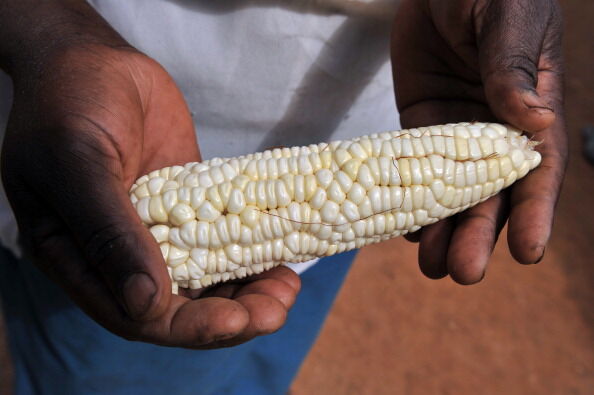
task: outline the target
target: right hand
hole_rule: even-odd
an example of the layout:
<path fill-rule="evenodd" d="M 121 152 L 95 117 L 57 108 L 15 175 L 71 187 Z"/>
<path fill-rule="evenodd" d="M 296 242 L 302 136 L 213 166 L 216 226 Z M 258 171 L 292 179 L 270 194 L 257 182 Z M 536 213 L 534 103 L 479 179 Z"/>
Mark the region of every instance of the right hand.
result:
<path fill-rule="evenodd" d="M 217 287 L 196 299 L 171 294 L 171 283 L 159 247 L 138 217 L 128 197 L 128 190 L 137 178 L 153 170 L 176 164 L 201 160 L 191 117 L 182 95 L 167 72 L 154 61 L 129 47 L 79 43 L 49 53 L 32 67 L 13 74 L 15 97 L 2 152 L 2 179 L 19 225 L 20 235 L 27 253 L 42 271 L 63 287 L 79 306 L 105 328 L 125 338 L 169 346 L 208 348 L 233 345 L 280 329 L 300 287 L 298 276 L 287 268 L 279 268 L 241 283 Z"/>

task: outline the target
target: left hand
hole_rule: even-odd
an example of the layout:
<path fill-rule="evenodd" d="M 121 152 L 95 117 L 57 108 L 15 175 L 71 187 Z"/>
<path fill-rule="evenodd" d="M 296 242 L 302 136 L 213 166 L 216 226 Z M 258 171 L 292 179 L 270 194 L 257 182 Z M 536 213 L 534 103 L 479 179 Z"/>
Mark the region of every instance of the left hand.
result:
<path fill-rule="evenodd" d="M 490 254 L 505 223 L 509 219 L 508 244 L 513 257 L 522 264 L 537 263 L 542 259 L 551 231 L 553 216 L 567 162 L 567 141 L 563 116 L 561 37 L 562 23 L 560 8 L 555 0 L 526 0 L 519 2 L 508 0 L 403 0 L 395 19 L 392 41 L 392 56 L 397 99 L 402 125 L 406 128 L 460 121 L 498 121 L 508 123 L 527 132 L 542 143 L 537 148 L 543 157 L 541 165 L 506 191 L 460 214 L 427 227 L 408 237 L 419 242 L 419 262 L 421 269 L 428 277 L 439 278 L 448 275 L 461 284 L 475 283 L 483 278 Z"/>

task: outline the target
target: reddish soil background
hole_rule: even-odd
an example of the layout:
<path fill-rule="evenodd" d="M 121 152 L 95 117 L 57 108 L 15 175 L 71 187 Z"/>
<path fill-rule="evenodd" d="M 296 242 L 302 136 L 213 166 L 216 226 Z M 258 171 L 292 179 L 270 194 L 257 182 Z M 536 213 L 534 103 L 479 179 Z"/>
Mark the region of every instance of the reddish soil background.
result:
<path fill-rule="evenodd" d="M 366 248 L 360 254 L 321 334 L 291 389 L 293 395 L 316 394 L 594 394 L 594 208 L 594 168 L 586 163 L 581 154 L 582 144 L 579 132 L 587 124 L 594 124 L 594 2 L 590 0 L 563 0 L 566 22 L 565 51 L 567 62 L 567 120 L 571 141 L 571 159 L 557 215 L 554 233 L 544 260 L 537 266 L 524 267 L 514 263 L 508 252 L 504 233 L 495 251 L 486 277 L 481 284 L 469 287 L 458 286 L 448 279 L 435 281 L 424 278 L 416 266 L 416 246 L 401 239 Z M 7 353 L 2 341 L 2 323 L 0 319 L 0 394 L 9 393 L 10 371 Z"/>
<path fill-rule="evenodd" d="M 456 285 L 448 278 L 436 281 L 424 278 L 417 267 L 417 247 L 401 238 L 366 248 L 360 253 L 317 343 L 309 355 L 292 388 L 292 395 L 318 394 L 594 394 L 594 209 L 594 168 L 583 159 L 580 129 L 587 124 L 594 124 L 594 1 L 566 0 L 562 2 L 565 14 L 566 93 L 567 124 L 570 135 L 571 160 L 558 209 L 554 232 L 544 260 L 538 265 L 526 267 L 515 264 L 507 249 L 505 232 L 501 237 L 484 280 L 480 284 L 468 287 Z"/>

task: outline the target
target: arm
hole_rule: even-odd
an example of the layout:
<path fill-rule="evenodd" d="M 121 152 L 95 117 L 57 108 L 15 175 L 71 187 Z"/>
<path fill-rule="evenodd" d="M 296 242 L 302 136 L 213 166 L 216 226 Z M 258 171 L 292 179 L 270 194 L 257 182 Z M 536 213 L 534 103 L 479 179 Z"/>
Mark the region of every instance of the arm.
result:
<path fill-rule="evenodd" d="M 146 228 L 142 226 L 129 200 L 128 190 L 136 178 L 154 169 L 200 159 L 192 121 L 182 95 L 171 78 L 161 66 L 129 45 L 84 1 L 57 1 L 5 0 L 0 7 L 0 65 L 13 77 L 15 94 L 2 153 L 2 178 L 17 220 L 26 251 L 39 268 L 66 290 L 75 302 L 104 327 L 126 338 L 171 346 L 206 348 L 233 345 L 276 330 L 282 325 L 299 289 L 299 278 L 287 268 L 281 268 L 241 284 L 230 284 L 209 290 L 208 295 L 172 295 L 170 281 L 158 246 Z"/>
<path fill-rule="evenodd" d="M 53 0 L 49 1 L 33 0 L 7 0 L 0 3 L 0 67 L 13 77 L 28 73 L 31 68 L 39 68 L 45 59 L 55 51 L 79 44 L 87 44 L 91 43 L 104 45 L 112 47 L 125 47 L 130 45 L 112 29 L 85 1 L 77 0 Z"/>
<path fill-rule="evenodd" d="M 541 165 L 509 190 L 459 215 L 425 228 L 413 237 L 419 244 L 419 261 L 422 271 L 431 278 L 439 278 L 449 274 L 456 281 L 465 284 L 480 281 L 484 275 L 489 257 L 504 223 L 509 220 L 508 243 L 513 257 L 522 264 L 537 263 L 542 259 L 552 226 L 554 210 L 559 194 L 567 160 L 567 138 L 564 125 L 563 112 L 560 8 L 556 1 L 457 0 L 453 1 L 425 0 L 405 0 L 396 17 L 392 43 L 393 67 L 397 98 L 403 125 L 407 127 L 456 121 L 497 120 L 509 123 L 528 132 L 535 140 L 543 142 L 537 148 L 544 158 Z"/>

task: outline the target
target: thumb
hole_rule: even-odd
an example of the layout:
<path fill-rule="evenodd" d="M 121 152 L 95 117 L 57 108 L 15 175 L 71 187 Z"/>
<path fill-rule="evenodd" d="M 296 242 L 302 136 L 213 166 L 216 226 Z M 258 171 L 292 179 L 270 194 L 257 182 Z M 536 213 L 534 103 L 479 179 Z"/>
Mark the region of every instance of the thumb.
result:
<path fill-rule="evenodd" d="M 548 35 L 548 25 L 554 8 L 549 1 L 529 0 L 519 2 L 504 0 L 486 1 L 484 6 L 475 8 L 475 25 L 477 32 L 480 72 L 484 85 L 487 102 L 496 117 L 515 126 L 528 131 L 539 131 L 552 125 L 555 120 L 555 113 L 545 93 L 539 85 L 539 76 L 543 46 Z"/>
<path fill-rule="evenodd" d="M 75 237 L 90 265 L 100 273 L 112 292 L 132 319 L 149 320 L 157 317 L 163 313 L 167 307 L 171 290 L 171 285 L 162 256 L 157 244 L 145 227 L 140 224 L 135 211 L 130 210 L 131 204 L 123 186 L 114 185 L 104 190 L 110 192 L 109 203 L 104 197 L 95 195 L 95 201 L 84 208 L 87 213 L 78 218 L 74 217 L 68 220 L 69 226 L 79 236 Z"/>
<path fill-rule="evenodd" d="M 50 166 L 40 166 L 36 168 L 36 191 L 52 207 L 63 222 L 86 261 L 86 265 L 102 277 L 111 292 L 132 319 L 141 320 L 151 320 L 164 313 L 169 303 L 171 295 L 171 283 L 159 247 L 150 233 L 141 223 L 131 203 L 125 186 L 121 179 L 121 165 L 109 145 L 90 137 L 89 141 L 79 141 L 75 144 L 60 144 L 58 152 L 46 151 L 44 156 L 49 159 Z M 85 140 L 80 134 L 76 139 Z"/>

